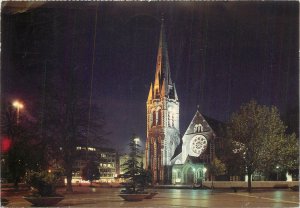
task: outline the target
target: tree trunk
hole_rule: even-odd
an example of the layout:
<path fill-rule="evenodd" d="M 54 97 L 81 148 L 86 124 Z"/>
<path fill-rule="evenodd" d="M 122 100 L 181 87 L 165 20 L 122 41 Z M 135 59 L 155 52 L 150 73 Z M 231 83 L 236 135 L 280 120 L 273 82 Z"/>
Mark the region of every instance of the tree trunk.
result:
<path fill-rule="evenodd" d="M 71 176 L 67 176 L 67 183 L 66 192 L 70 193 L 73 192 L 72 185 L 71 180 L 72 182 L 72 176 L 70 177 Z"/>
<path fill-rule="evenodd" d="M 73 192 L 72 185 L 72 169 L 68 167 L 65 169 L 67 169 L 66 172 L 67 179 L 67 183 L 66 192 L 71 193 Z"/>
<path fill-rule="evenodd" d="M 250 194 L 251 192 L 251 187 L 252 189 L 251 184 L 251 174 L 252 176 L 251 172 L 247 172 L 248 180 L 248 186 L 247 190 Z"/>
<path fill-rule="evenodd" d="M 17 183 L 19 183 L 19 179 L 15 179 L 14 182 L 14 188 L 17 192 L 19 188 L 19 184 Z"/>

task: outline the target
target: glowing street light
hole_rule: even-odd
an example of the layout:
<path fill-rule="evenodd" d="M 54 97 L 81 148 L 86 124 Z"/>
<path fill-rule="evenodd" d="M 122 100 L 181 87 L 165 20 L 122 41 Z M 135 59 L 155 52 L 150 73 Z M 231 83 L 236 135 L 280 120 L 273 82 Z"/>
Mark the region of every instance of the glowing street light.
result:
<path fill-rule="evenodd" d="M 278 176 L 279 166 L 277 164 L 276 168 L 277 176 L 277 182 L 278 180 Z"/>
<path fill-rule="evenodd" d="M 207 168 L 205 166 L 203 169 L 203 174 L 205 182 L 206 180 L 206 174 Z"/>
<path fill-rule="evenodd" d="M 136 143 L 137 145 L 140 141 L 140 138 L 138 137 L 134 138 L 135 145 Z"/>
<path fill-rule="evenodd" d="M 17 110 L 17 124 L 19 124 L 20 109 L 23 109 L 24 107 L 23 103 L 19 102 L 21 101 L 15 100 L 17 101 L 14 101 L 12 105 L 13 105 L 13 108 L 14 106 Z"/>

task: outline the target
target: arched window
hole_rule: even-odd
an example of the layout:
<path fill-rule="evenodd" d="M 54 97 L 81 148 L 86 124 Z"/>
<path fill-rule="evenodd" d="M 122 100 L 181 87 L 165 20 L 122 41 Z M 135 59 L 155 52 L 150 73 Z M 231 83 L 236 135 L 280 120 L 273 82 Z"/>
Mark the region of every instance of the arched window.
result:
<path fill-rule="evenodd" d="M 162 118 L 161 109 L 159 109 L 158 112 L 158 118 L 157 125 L 161 125 L 162 121 L 161 123 Z"/>
<path fill-rule="evenodd" d="M 196 124 L 194 127 L 194 133 L 198 133 L 203 132 L 203 126 L 200 124 Z"/>
<path fill-rule="evenodd" d="M 155 98 L 159 98 L 159 93 L 158 89 L 156 89 L 155 94 Z"/>
<path fill-rule="evenodd" d="M 202 178 L 203 176 L 203 171 L 200 169 L 198 169 L 197 174 L 197 178 Z"/>
<path fill-rule="evenodd" d="M 153 111 L 152 115 L 153 113 L 152 118 L 152 126 L 156 126 L 156 111 Z"/>
<path fill-rule="evenodd" d="M 174 114 L 172 114 L 172 127 L 174 127 Z"/>
<path fill-rule="evenodd" d="M 153 149 L 154 153 L 153 151 L 153 161 L 155 168 L 157 164 L 157 145 L 156 140 L 154 140 Z"/>

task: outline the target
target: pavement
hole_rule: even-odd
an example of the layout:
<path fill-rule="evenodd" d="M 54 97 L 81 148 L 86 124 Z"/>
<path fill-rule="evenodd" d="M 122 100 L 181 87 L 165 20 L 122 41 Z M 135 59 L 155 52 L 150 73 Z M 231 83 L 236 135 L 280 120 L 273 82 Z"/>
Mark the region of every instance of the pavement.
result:
<path fill-rule="evenodd" d="M 225 190 L 195 189 L 158 189 L 159 194 L 152 199 L 145 199 L 139 202 L 129 202 L 125 201 L 118 196 L 121 189 L 119 188 L 106 188 L 82 186 L 73 186 L 73 193 L 66 193 L 64 188 L 58 189 L 58 193 L 62 194 L 66 197 L 55 207 L 281 207 L 300 207 L 299 198 L 299 192 L 292 191 L 289 189 L 255 190 L 251 193 L 247 193 L 244 189 L 235 193 L 229 189 Z M 1 196 L 9 200 L 8 207 L 29 207 L 32 205 L 21 197 L 28 194 L 29 190 L 24 189 L 17 192 L 6 190 L 1 190 Z"/>

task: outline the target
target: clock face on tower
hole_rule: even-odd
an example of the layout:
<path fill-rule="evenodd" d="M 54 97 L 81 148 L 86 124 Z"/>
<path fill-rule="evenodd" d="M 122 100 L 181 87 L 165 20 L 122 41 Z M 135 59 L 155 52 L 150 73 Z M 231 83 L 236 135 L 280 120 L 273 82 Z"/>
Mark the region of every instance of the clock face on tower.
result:
<path fill-rule="evenodd" d="M 198 156 L 205 151 L 205 150 L 207 146 L 207 139 L 202 135 L 197 135 L 193 137 L 190 143 L 190 149 L 193 155 L 197 155 Z"/>

